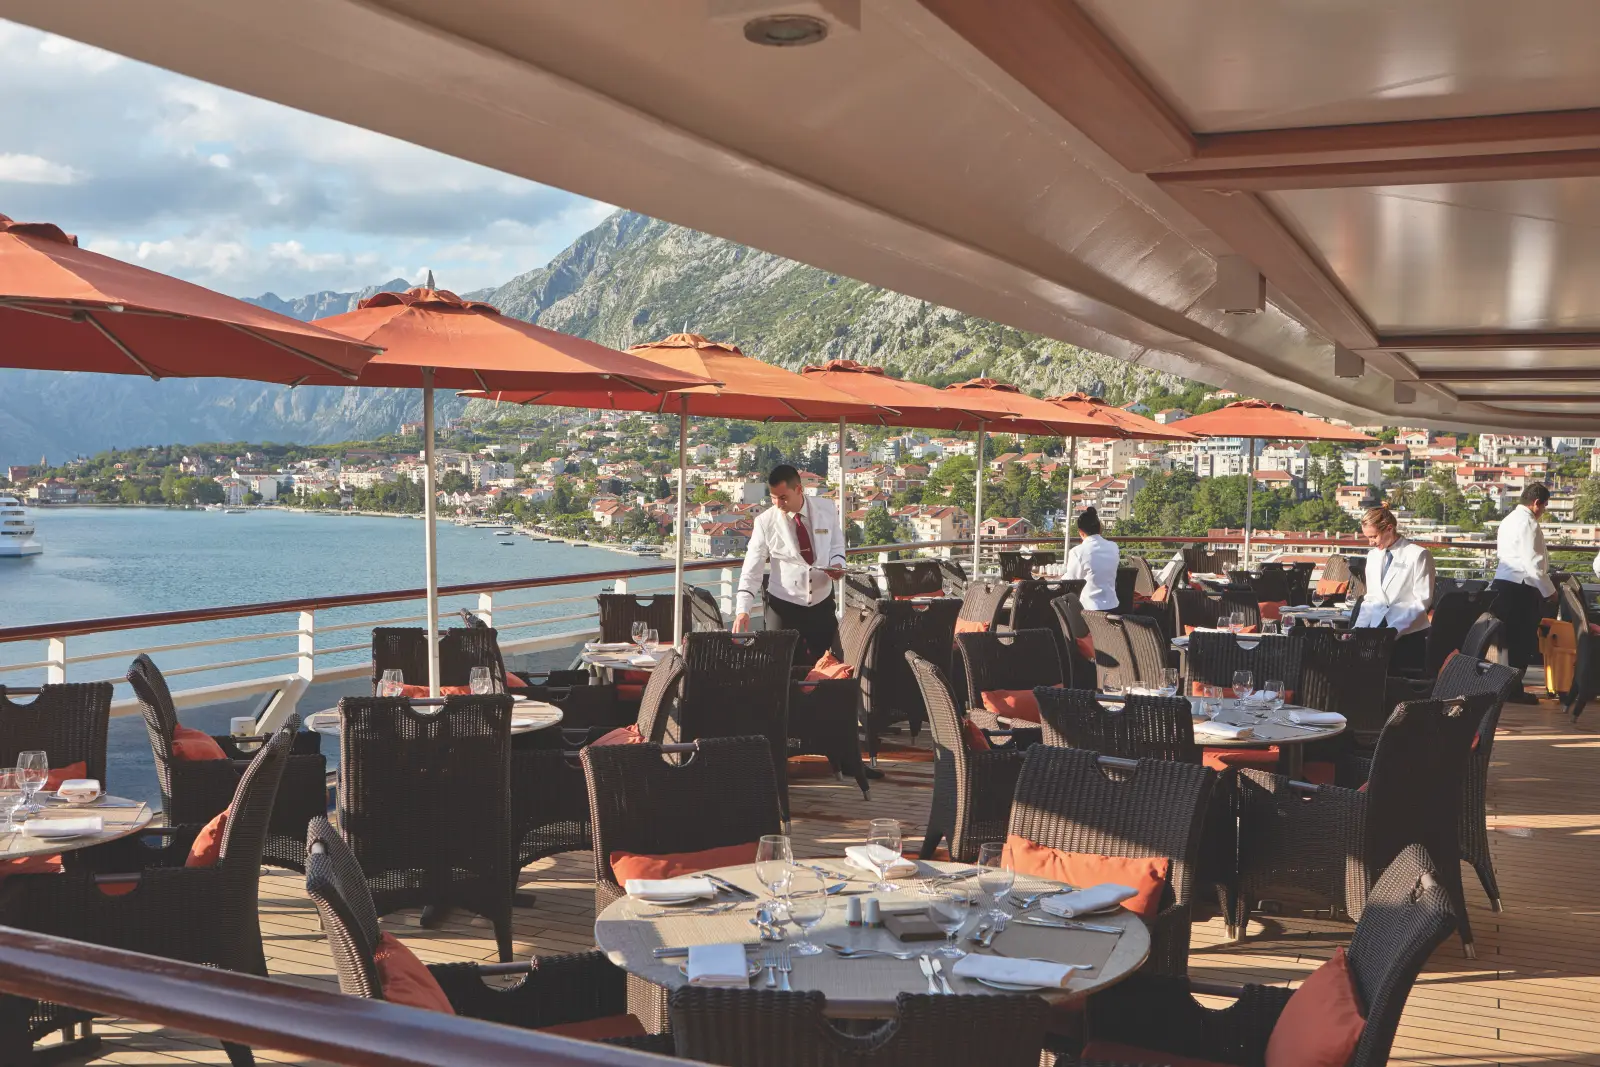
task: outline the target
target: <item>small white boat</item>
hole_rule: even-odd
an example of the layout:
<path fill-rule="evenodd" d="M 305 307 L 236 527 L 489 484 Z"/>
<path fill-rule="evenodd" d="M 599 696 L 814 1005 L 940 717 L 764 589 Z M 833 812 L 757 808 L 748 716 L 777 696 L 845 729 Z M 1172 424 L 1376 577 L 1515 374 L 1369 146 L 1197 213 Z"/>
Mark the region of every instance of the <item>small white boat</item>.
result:
<path fill-rule="evenodd" d="M 18 558 L 42 554 L 43 546 L 35 535 L 35 527 L 27 517 L 22 501 L 11 494 L 0 494 L 0 558 Z"/>

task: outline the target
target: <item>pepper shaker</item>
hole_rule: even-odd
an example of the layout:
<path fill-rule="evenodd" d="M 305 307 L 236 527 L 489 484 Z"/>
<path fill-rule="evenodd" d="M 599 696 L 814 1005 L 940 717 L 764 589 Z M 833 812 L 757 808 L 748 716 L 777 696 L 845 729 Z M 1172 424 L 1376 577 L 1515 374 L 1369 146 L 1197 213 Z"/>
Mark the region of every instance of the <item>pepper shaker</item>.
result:
<path fill-rule="evenodd" d="M 848 927 L 862 927 L 863 919 L 860 897 L 849 897 L 847 901 L 846 919 Z"/>
<path fill-rule="evenodd" d="M 865 926 L 872 928 L 877 928 L 883 926 L 879 900 L 875 897 L 869 897 L 865 904 L 863 921 Z"/>

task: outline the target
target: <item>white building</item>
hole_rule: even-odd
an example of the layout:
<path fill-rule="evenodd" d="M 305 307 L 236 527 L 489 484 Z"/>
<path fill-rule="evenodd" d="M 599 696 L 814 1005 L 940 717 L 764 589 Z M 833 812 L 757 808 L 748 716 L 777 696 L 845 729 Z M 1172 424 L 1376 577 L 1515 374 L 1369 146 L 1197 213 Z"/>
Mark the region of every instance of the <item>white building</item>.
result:
<path fill-rule="evenodd" d="M 1305 479 L 1311 456 L 1310 450 L 1306 445 L 1276 444 L 1262 449 L 1257 456 L 1256 467 L 1257 471 L 1268 470 L 1283 471 L 1296 478 Z"/>
<path fill-rule="evenodd" d="M 744 477 L 720 479 L 709 483 L 712 489 L 726 493 L 732 504 L 738 505 L 760 503 L 767 498 L 768 487 L 764 480 Z"/>
<path fill-rule="evenodd" d="M 1139 453 L 1147 445 L 1128 439 L 1079 439 L 1076 451 L 1076 464 L 1078 472 L 1098 475 L 1104 477 L 1113 477 L 1123 474 L 1129 469 L 1133 456 Z"/>
<path fill-rule="evenodd" d="M 338 473 L 338 484 L 341 489 L 350 490 L 369 487 L 397 480 L 397 476 L 393 468 L 346 468 Z"/>
<path fill-rule="evenodd" d="M 1506 465 L 1507 458 L 1515 454 L 1535 453 L 1542 454 L 1548 451 L 1550 447 L 1549 439 L 1537 436 L 1527 435 L 1481 434 L 1479 442 L 1479 450 L 1488 466 L 1497 466 Z"/>

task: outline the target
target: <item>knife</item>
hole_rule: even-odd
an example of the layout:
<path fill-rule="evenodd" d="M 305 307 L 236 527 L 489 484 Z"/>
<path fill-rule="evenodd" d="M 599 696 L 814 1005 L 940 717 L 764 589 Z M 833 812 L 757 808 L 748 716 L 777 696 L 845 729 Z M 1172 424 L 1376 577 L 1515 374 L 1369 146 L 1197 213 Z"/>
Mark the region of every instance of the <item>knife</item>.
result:
<path fill-rule="evenodd" d="M 1121 927 L 1084 922 L 1073 920 L 1050 920 L 1029 916 L 1025 916 L 1015 920 L 1022 924 L 1062 929 L 1068 929 L 1119 935 L 1124 931 Z"/>
<path fill-rule="evenodd" d="M 706 875 L 707 879 L 719 888 L 725 891 L 738 894 L 749 900 L 761 899 L 756 893 L 742 888 L 716 876 Z"/>
<path fill-rule="evenodd" d="M 689 954 L 689 948 L 681 946 L 665 946 L 652 949 L 652 957 L 656 959 L 667 959 L 685 957 Z M 744 943 L 742 947 L 747 950 L 754 948 L 761 948 L 762 944 L 758 943 Z"/>

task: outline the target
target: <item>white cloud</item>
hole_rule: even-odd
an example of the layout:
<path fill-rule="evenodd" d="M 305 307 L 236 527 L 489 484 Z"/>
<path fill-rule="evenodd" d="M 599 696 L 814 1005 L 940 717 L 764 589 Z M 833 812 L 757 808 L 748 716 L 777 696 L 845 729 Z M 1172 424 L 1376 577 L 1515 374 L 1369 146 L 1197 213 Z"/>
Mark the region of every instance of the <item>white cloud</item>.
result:
<path fill-rule="evenodd" d="M 10 182 L 34 184 L 69 185 L 85 176 L 73 167 L 51 161 L 36 155 L 0 153 L 0 182 Z"/>
<path fill-rule="evenodd" d="M 38 51 L 44 55 L 72 65 L 92 74 L 104 73 L 122 62 L 121 56 L 56 35 L 44 35 L 38 43 Z"/>

